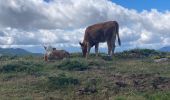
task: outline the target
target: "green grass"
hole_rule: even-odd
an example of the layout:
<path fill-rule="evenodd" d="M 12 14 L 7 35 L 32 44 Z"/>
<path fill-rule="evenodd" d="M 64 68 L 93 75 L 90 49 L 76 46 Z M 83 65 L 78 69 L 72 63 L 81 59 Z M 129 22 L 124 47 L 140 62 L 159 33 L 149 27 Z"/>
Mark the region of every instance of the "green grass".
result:
<path fill-rule="evenodd" d="M 170 84 L 165 81 L 169 82 L 170 76 L 170 62 L 166 62 L 156 63 L 153 61 L 154 56 L 160 56 L 161 53 L 152 53 L 156 51 L 144 50 L 138 50 L 129 52 L 136 52 L 148 56 L 139 58 L 135 56 L 129 56 L 130 54 L 126 52 L 127 56 L 123 53 L 116 54 L 114 58 L 108 58 L 106 54 L 100 54 L 98 58 L 93 54 L 87 59 L 83 58 L 80 53 L 71 54 L 71 58 L 67 59 L 60 60 L 53 62 L 44 62 L 42 57 L 36 57 L 32 56 L 24 57 L 1 57 L 0 62 L 0 100 L 63 100 L 124 100 L 168 100 L 170 97 L 170 87 L 167 86 Z M 152 84 L 158 78 L 159 76 L 160 78 L 156 84 L 159 84 L 158 89 L 155 89 Z M 116 82 L 128 84 L 124 87 L 121 87 L 121 85 L 117 85 Z M 166 57 L 170 57 L 168 53 L 166 54 L 161 54 Z M 139 85 L 134 86 L 134 81 L 137 81 Z M 148 51 L 155 55 L 148 55 Z"/>
<path fill-rule="evenodd" d="M 158 93 L 149 94 L 145 94 L 144 97 L 148 100 L 169 100 L 170 96 L 170 92 L 156 92 Z"/>
<path fill-rule="evenodd" d="M 42 67 L 44 67 L 43 64 L 39 63 L 32 62 L 30 61 L 31 62 L 23 61 L 15 61 L 17 62 L 12 62 L 5 64 L 0 67 L 0 72 L 4 73 L 19 72 L 27 72 L 25 73 L 32 74 L 38 72 L 42 70 Z"/>
<path fill-rule="evenodd" d="M 88 69 L 88 63 L 84 60 L 80 60 L 76 59 L 75 61 L 75 59 L 71 60 L 69 59 L 68 59 L 61 61 L 61 63 L 57 66 L 59 69 L 66 70 L 71 70 L 69 71 L 74 70 L 80 70 L 80 71 Z"/>
<path fill-rule="evenodd" d="M 48 83 L 47 83 L 49 88 L 52 89 L 56 89 L 65 88 L 69 86 L 70 85 L 78 85 L 79 84 L 79 80 L 73 77 L 65 75 L 63 72 L 62 74 L 60 74 L 57 76 L 52 76 L 48 77 Z"/>

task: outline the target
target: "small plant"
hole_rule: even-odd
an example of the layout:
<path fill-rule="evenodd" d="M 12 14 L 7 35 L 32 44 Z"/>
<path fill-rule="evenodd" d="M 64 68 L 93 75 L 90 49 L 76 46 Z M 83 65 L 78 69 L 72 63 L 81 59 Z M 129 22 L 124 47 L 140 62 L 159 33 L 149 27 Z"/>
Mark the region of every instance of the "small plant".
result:
<path fill-rule="evenodd" d="M 94 61 L 89 61 L 88 64 L 90 66 L 100 66 L 100 62 L 97 60 L 92 60 Z"/>
<path fill-rule="evenodd" d="M 60 69 L 65 70 L 78 70 L 82 71 L 83 70 L 88 69 L 88 65 L 86 61 L 72 60 L 65 59 L 67 60 L 63 60 L 57 67 Z"/>
<path fill-rule="evenodd" d="M 69 56 L 72 58 L 78 57 L 82 57 L 82 53 L 73 53 Z"/>
<path fill-rule="evenodd" d="M 126 97 L 122 96 L 119 96 L 114 99 L 116 100 L 126 100 Z"/>
<path fill-rule="evenodd" d="M 170 55 L 166 57 L 168 58 L 169 59 L 170 59 Z"/>
<path fill-rule="evenodd" d="M 106 61 L 112 61 L 112 59 L 113 61 L 112 56 L 102 56 L 102 59 Z"/>
<path fill-rule="evenodd" d="M 151 58 L 156 59 L 160 59 L 162 57 L 158 56 L 154 56 Z"/>
<path fill-rule="evenodd" d="M 79 80 L 75 78 L 68 76 L 67 76 L 64 74 L 59 74 L 58 76 L 54 76 L 48 77 L 48 87 L 51 88 L 55 88 L 55 89 L 68 87 L 70 85 L 75 85 L 79 84 Z"/>

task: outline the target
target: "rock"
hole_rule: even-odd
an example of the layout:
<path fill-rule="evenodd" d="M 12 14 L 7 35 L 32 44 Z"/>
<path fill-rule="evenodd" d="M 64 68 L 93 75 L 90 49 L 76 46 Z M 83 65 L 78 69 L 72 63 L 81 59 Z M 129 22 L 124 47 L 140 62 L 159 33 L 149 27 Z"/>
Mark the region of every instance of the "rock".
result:
<path fill-rule="evenodd" d="M 134 86 L 138 86 L 139 85 L 139 81 L 135 80 L 133 80 Z"/>
<path fill-rule="evenodd" d="M 168 61 L 168 58 L 159 58 L 161 59 L 156 59 L 153 61 L 159 63 L 160 62 L 164 62 Z"/>
<path fill-rule="evenodd" d="M 114 83 L 119 87 L 126 87 L 128 85 L 124 82 L 119 82 L 121 81 Z"/>
<path fill-rule="evenodd" d="M 96 93 L 97 91 L 97 89 L 93 87 L 85 87 L 87 88 L 82 88 L 78 90 L 78 93 L 79 95 L 88 94 Z"/>

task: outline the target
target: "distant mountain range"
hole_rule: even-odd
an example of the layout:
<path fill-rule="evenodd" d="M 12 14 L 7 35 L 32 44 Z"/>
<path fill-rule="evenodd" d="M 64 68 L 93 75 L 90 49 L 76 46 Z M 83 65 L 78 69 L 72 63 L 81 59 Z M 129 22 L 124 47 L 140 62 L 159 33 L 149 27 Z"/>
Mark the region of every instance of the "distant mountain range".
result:
<path fill-rule="evenodd" d="M 27 55 L 32 55 L 39 56 L 44 54 L 41 53 L 33 53 L 28 51 L 24 49 L 18 48 L 0 48 L 0 56 L 5 55 L 16 55 L 20 56 Z M 167 47 L 163 47 L 157 50 L 164 52 L 170 52 L 170 46 L 165 46 Z M 74 48 L 68 48 L 70 49 L 66 48 L 66 50 L 71 51 L 80 52 L 78 48 L 75 48 L 75 51 Z"/>
<path fill-rule="evenodd" d="M 27 55 L 43 55 L 40 53 L 32 53 L 20 48 L 0 48 L 0 55 L 16 55 L 20 56 Z"/>
<path fill-rule="evenodd" d="M 167 47 L 163 47 L 159 49 L 159 51 L 168 52 L 170 52 L 170 46 L 165 46 Z"/>

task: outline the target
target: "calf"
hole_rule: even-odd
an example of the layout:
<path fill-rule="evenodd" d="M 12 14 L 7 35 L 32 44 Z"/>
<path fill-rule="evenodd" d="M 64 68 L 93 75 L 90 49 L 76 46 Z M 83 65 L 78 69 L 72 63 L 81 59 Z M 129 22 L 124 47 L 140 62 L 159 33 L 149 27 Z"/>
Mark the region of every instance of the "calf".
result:
<path fill-rule="evenodd" d="M 53 48 L 49 46 L 50 47 L 45 47 L 44 45 L 44 47 L 46 51 L 45 55 L 44 56 L 44 60 L 46 61 L 53 60 L 57 60 L 65 58 L 69 58 L 70 56 L 69 52 L 68 52 L 64 50 L 56 50 L 56 48 Z"/>

